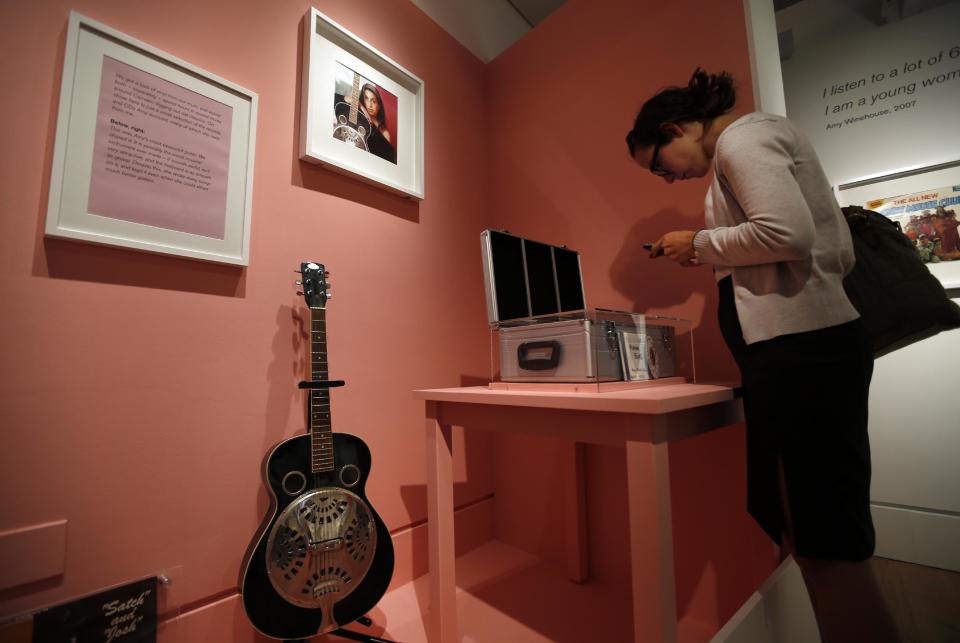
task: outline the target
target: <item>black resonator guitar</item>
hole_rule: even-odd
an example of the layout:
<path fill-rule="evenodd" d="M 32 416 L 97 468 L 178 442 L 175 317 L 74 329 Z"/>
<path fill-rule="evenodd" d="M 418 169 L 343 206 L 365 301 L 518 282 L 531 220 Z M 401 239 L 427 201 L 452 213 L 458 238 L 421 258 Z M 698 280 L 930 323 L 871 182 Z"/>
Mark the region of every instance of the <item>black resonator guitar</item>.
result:
<path fill-rule="evenodd" d="M 303 292 L 311 316 L 310 347 L 311 380 L 300 383 L 308 392 L 308 433 L 279 442 L 265 458 L 264 478 L 271 497 L 271 509 L 251 545 L 243 564 L 241 589 L 243 606 L 253 626 L 264 635 L 279 639 L 306 638 L 335 630 L 362 617 L 381 599 L 392 577 L 394 562 L 393 546 L 388 530 L 365 496 L 365 485 L 370 471 L 371 455 L 364 441 L 352 435 L 332 432 L 329 389 L 343 384 L 329 380 L 327 359 L 326 306 L 328 286 L 324 266 L 310 262 L 301 264 Z"/>
<path fill-rule="evenodd" d="M 365 151 L 369 151 L 368 140 L 372 131 L 372 126 L 365 111 L 361 107 L 362 92 L 360 90 L 360 75 L 354 72 L 353 85 L 349 101 L 336 102 L 334 107 L 336 119 L 332 136 L 337 139 L 350 144 Z"/>

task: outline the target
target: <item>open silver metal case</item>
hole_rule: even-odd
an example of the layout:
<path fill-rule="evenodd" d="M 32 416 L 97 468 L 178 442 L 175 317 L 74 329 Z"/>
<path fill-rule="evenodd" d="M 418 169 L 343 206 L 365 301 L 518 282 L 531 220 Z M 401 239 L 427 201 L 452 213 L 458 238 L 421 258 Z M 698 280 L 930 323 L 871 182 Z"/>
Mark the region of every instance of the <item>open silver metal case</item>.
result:
<path fill-rule="evenodd" d="M 485 230 L 481 235 L 481 243 L 488 321 L 490 325 L 491 387 L 517 389 L 532 383 L 568 384 L 577 390 L 617 390 L 642 383 L 696 381 L 691 322 L 682 319 L 587 307 L 578 252 L 565 247 L 546 244 L 496 230 Z"/>

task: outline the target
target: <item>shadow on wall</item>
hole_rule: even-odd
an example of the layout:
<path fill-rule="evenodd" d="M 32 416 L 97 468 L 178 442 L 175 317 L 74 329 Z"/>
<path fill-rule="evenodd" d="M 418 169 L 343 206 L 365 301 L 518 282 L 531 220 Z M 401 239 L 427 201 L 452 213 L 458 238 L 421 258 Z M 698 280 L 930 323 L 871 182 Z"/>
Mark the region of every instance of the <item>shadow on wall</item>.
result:
<path fill-rule="evenodd" d="M 394 576 L 388 591 L 418 578 L 429 572 L 429 540 L 426 518 L 401 529 L 410 529 L 410 537 L 401 540 L 395 539 L 394 546 L 404 543 L 409 543 L 409 549 L 405 551 L 396 549 L 397 566 L 394 571 Z M 412 515 L 414 511 L 421 511 L 421 515 L 426 515 L 425 507 L 427 498 L 427 485 L 417 485 L 401 485 L 400 492 L 407 511 Z M 461 556 L 473 548 L 484 543 L 477 541 L 476 534 L 467 534 L 462 527 L 455 527 L 455 555 Z M 419 608 L 418 612 L 426 629 L 427 624 L 426 620 L 429 609 L 429 595 L 417 590 L 416 595 Z M 455 502 L 454 514 L 492 496 L 488 496 L 479 500 L 462 503 Z M 468 486 L 463 482 L 455 482 L 454 487 L 454 499 L 462 496 L 462 490 Z M 483 439 L 464 431 L 465 441 L 464 450 L 469 450 L 469 444 L 476 439 Z"/>
<path fill-rule="evenodd" d="M 309 341 L 309 316 L 304 308 L 282 305 L 278 309 L 276 319 L 277 325 L 272 344 L 272 358 L 265 375 L 268 388 L 262 450 L 264 454 L 280 441 L 307 432 L 307 393 L 298 388 L 298 382 L 309 377 L 309 362 L 306 352 Z M 288 430 L 291 424 L 291 413 L 294 417 L 292 432 Z"/>
<path fill-rule="evenodd" d="M 301 106 L 300 99 L 302 84 L 303 29 L 298 26 L 296 72 L 295 94 L 293 98 L 295 109 L 292 132 L 292 147 L 293 153 L 291 173 L 291 185 L 312 191 L 322 193 L 384 212 L 414 223 L 420 223 L 420 203 L 408 196 L 392 193 L 387 190 L 338 173 L 325 167 L 299 160 L 300 139 L 299 126 L 301 119 Z"/>
<path fill-rule="evenodd" d="M 674 308 L 688 301 L 690 292 L 702 289 L 705 282 L 704 272 L 710 268 L 702 267 L 683 268 L 664 258 L 651 259 L 647 250 L 641 244 L 655 242 L 663 233 L 675 230 L 696 230 L 703 227 L 702 216 L 685 214 L 676 209 L 666 208 L 658 211 L 649 217 L 637 220 L 624 237 L 622 246 L 611 264 L 609 272 L 611 283 L 617 291 L 645 309 L 651 308 L 660 310 Z M 700 322 L 700 315 L 692 321 Z"/>
<path fill-rule="evenodd" d="M 675 538 L 674 549 L 678 616 L 688 615 L 697 620 L 706 620 L 721 627 L 778 564 L 772 542 L 746 512 L 746 463 L 745 432 L 741 424 L 671 444 L 670 461 L 671 474 L 672 516 Z"/>
<path fill-rule="evenodd" d="M 688 319 L 693 322 L 696 357 L 697 381 L 730 381 L 739 379 L 737 369 L 725 346 L 716 321 L 718 298 L 711 266 L 682 267 L 665 258 L 650 259 L 642 244 L 656 241 L 664 233 L 675 230 L 696 230 L 704 227 L 702 214 L 687 214 L 673 208 L 664 208 L 647 217 L 635 222 L 624 237 L 622 246 L 611 264 L 609 275 L 612 286 L 633 303 L 632 310 L 640 312 L 652 311 L 656 313 Z"/>
<path fill-rule="evenodd" d="M 245 298 L 246 272 L 242 267 L 222 265 L 119 248 L 98 246 L 72 241 L 44 237 L 41 229 L 33 276 L 179 291 L 239 298 Z"/>
<path fill-rule="evenodd" d="M 775 564 L 768 540 L 745 513 L 746 470 L 743 428 L 730 428 L 671 444 L 670 457 L 675 545 L 677 612 L 681 618 L 688 614 L 695 620 L 708 619 L 722 625 Z M 694 322 L 697 381 L 738 381 L 739 374 L 720 334 L 716 318 L 718 295 L 710 266 L 683 268 L 664 258 L 650 259 L 642 243 L 652 242 L 669 230 L 699 230 L 703 225 L 702 214 L 687 214 L 673 208 L 665 208 L 635 223 L 626 234 L 622 247 L 609 268 L 613 288 L 634 302 L 634 309 L 684 317 Z M 770 552 L 769 561 L 761 552 Z M 621 466 L 614 460 L 609 466 Z"/>

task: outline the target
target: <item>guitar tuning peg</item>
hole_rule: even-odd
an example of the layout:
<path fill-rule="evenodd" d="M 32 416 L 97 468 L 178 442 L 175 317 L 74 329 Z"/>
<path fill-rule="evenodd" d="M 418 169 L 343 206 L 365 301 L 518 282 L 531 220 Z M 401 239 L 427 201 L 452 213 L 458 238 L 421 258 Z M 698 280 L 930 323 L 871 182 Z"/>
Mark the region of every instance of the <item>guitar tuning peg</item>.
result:
<path fill-rule="evenodd" d="M 302 271 L 298 270 L 294 270 L 293 272 L 298 274 L 302 274 Z"/>
<path fill-rule="evenodd" d="M 297 285 L 302 285 L 302 281 L 298 280 L 297 279 L 294 283 Z"/>
<path fill-rule="evenodd" d="M 331 274 L 330 272 L 326 271 L 324 273 L 324 277 L 327 278 L 329 278 Z"/>
<path fill-rule="evenodd" d="M 327 298 L 325 299 L 331 299 L 332 297 L 332 293 L 327 292 L 325 297 Z"/>
<path fill-rule="evenodd" d="M 305 293 L 301 291 L 297 291 L 296 294 L 299 296 L 303 296 Z"/>

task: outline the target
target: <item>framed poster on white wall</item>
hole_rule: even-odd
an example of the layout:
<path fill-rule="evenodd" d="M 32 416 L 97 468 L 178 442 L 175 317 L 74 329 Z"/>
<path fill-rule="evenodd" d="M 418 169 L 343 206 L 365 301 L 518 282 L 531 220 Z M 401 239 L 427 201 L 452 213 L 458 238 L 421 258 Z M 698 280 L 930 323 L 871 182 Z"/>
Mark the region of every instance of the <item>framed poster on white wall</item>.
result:
<path fill-rule="evenodd" d="M 886 175 L 870 177 L 838 186 L 837 195 L 840 206 L 857 205 L 878 212 L 899 223 L 903 231 L 914 244 L 931 273 L 937 277 L 946 289 L 960 288 L 960 240 L 958 236 L 958 216 L 960 212 L 960 160 L 953 162 Z"/>

